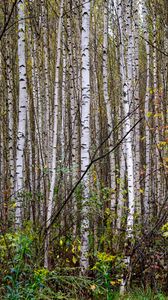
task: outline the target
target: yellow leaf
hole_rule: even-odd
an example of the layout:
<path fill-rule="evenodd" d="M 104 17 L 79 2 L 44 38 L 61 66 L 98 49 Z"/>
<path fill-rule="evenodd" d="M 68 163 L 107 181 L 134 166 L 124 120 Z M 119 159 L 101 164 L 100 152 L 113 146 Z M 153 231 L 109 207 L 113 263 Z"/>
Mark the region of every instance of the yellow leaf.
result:
<path fill-rule="evenodd" d="M 105 214 L 110 215 L 110 209 L 108 208 L 105 209 Z"/>
<path fill-rule="evenodd" d="M 142 141 L 147 138 L 144 136 L 142 138 L 141 136 L 141 141 Z"/>
<path fill-rule="evenodd" d="M 162 141 L 158 144 L 165 146 L 167 144 L 166 141 Z"/>
<path fill-rule="evenodd" d="M 77 261 L 77 260 L 75 256 L 72 257 L 72 261 L 75 265 Z"/>
<path fill-rule="evenodd" d="M 161 113 L 156 113 L 155 115 L 154 113 L 154 118 L 161 117 L 164 115 Z"/>
<path fill-rule="evenodd" d="M 60 246 L 64 245 L 63 244 L 63 242 L 61 238 L 60 240 Z"/>
<path fill-rule="evenodd" d="M 165 238 L 168 238 L 168 232 L 164 232 L 163 235 Z"/>
<path fill-rule="evenodd" d="M 117 282 L 115 281 L 111 281 L 110 283 L 112 286 L 116 285 Z"/>
<path fill-rule="evenodd" d="M 161 141 L 156 145 L 160 148 L 161 148 L 167 145 L 167 142 L 165 141 Z"/>
<path fill-rule="evenodd" d="M 146 113 L 146 115 L 148 118 L 152 116 L 153 113 L 149 111 L 149 112 Z"/>
<path fill-rule="evenodd" d="M 94 291 L 96 289 L 96 285 L 92 285 L 91 284 L 90 289 Z"/>
<path fill-rule="evenodd" d="M 95 170 L 93 173 L 93 180 L 95 184 L 97 180 L 97 175 Z"/>
<path fill-rule="evenodd" d="M 144 190 L 143 189 L 139 189 L 139 191 L 142 195 L 144 192 Z"/>

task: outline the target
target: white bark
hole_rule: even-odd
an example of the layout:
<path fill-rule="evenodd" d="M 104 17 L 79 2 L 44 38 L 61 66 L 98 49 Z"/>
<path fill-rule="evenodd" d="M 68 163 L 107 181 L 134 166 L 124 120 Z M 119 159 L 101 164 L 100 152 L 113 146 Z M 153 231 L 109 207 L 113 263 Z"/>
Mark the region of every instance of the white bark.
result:
<path fill-rule="evenodd" d="M 25 27 L 24 0 L 20 0 L 18 4 L 18 19 L 20 20 L 18 24 L 18 54 L 19 76 L 19 107 L 18 120 L 17 141 L 16 164 L 16 173 L 15 184 L 16 202 L 15 223 L 16 227 L 21 227 L 21 200 L 18 196 L 22 190 L 24 182 L 23 180 L 24 176 L 24 155 L 25 137 L 26 121 L 27 99 L 26 78 L 26 74 L 25 51 Z"/>
<path fill-rule="evenodd" d="M 103 43 L 103 83 L 104 99 L 106 107 L 107 116 L 108 134 L 108 136 L 111 132 L 111 134 L 108 141 L 109 147 L 109 149 L 113 147 L 114 143 L 113 138 L 113 134 L 112 129 L 113 131 L 114 116 L 113 116 L 108 93 L 108 62 L 107 57 L 108 59 L 108 52 L 107 54 L 108 48 L 108 0 L 104 1 L 104 22 Z M 111 190 L 111 208 L 114 213 L 115 211 L 116 200 L 115 197 L 115 157 L 114 152 L 110 152 L 110 170 Z"/>
<path fill-rule="evenodd" d="M 56 164 L 57 144 L 57 138 L 58 134 L 57 130 L 58 120 L 58 113 L 59 93 L 59 83 L 61 52 L 61 42 L 62 24 L 63 8 L 64 4 L 64 0 L 62 0 L 60 6 L 60 12 L 58 28 L 57 39 L 57 56 L 55 74 L 55 78 L 54 99 L 54 120 L 53 133 L 52 154 L 51 172 L 50 183 L 49 197 L 47 205 L 47 215 L 46 220 L 47 218 L 46 224 L 47 229 L 50 224 L 52 214 L 53 202 L 54 194 L 54 190 L 56 178 Z M 47 230 L 46 238 L 45 243 L 45 254 L 44 265 L 47 269 L 49 267 L 49 263 L 48 259 L 49 253 L 49 230 Z"/>
<path fill-rule="evenodd" d="M 41 79 L 41 84 L 42 98 L 40 102 L 41 102 L 42 112 L 42 126 L 41 130 L 42 138 L 42 143 L 41 147 L 43 148 L 43 156 L 45 169 L 49 170 L 51 165 L 50 161 L 51 155 L 51 110 L 50 99 L 50 76 L 49 55 L 49 49 L 47 19 L 47 11 L 44 0 L 42 0 L 41 3 L 41 23 L 43 40 L 44 62 L 44 69 L 41 75 L 42 81 Z M 46 181 L 46 186 L 48 189 L 48 184 Z M 47 193 L 48 195 L 48 190 Z"/>
<path fill-rule="evenodd" d="M 65 163 L 65 132 L 66 114 L 66 108 L 65 110 L 66 104 L 66 60 L 67 62 L 65 47 L 64 45 L 65 43 L 64 35 L 63 37 L 63 69 L 62 86 L 62 99 L 61 116 L 61 133 L 60 137 L 61 143 L 61 157 L 62 163 Z"/>
<path fill-rule="evenodd" d="M 9 158 L 10 177 L 10 189 L 11 194 L 13 193 L 14 185 L 14 173 L 15 169 L 14 162 L 14 131 L 13 112 L 13 82 L 11 65 L 10 58 L 10 42 L 8 42 L 7 48 L 8 46 L 7 53 L 7 89 L 8 107 L 8 140 L 9 140 L 8 144 L 9 154 L 8 152 Z"/>
<path fill-rule="evenodd" d="M 123 193 L 124 188 L 125 190 L 125 174 L 126 170 L 125 159 L 124 147 L 122 145 L 119 150 L 120 150 L 119 155 L 119 162 L 118 179 L 119 189 L 118 193 L 117 202 L 117 215 L 116 226 L 118 234 L 121 228 L 122 216 L 123 216 L 124 208 L 124 203 L 125 199 Z M 121 120 L 123 117 L 121 104 L 119 110 L 119 114 Z M 120 141 L 123 135 L 123 131 L 121 127 L 119 134 L 119 139 Z M 120 235 L 118 235 L 119 237 L 120 240 Z"/>
<path fill-rule="evenodd" d="M 89 40 L 90 18 L 90 3 L 83 0 L 82 19 L 82 105 L 81 124 L 82 128 L 81 133 L 81 175 L 84 173 L 89 163 L 89 153 L 90 133 L 89 128 L 90 130 L 90 85 L 89 62 Z M 83 196 L 82 211 L 81 234 L 81 255 L 80 260 L 81 272 L 86 273 L 89 265 L 88 250 L 89 252 L 89 224 L 88 213 L 89 191 L 89 174 L 87 173 L 83 179 Z"/>
<path fill-rule="evenodd" d="M 121 78 L 123 93 L 123 97 L 122 102 L 123 106 L 124 116 L 128 116 L 130 110 L 130 106 L 133 99 L 132 74 L 132 48 L 133 44 L 132 35 L 131 12 L 131 5 L 128 0 L 127 7 L 127 14 L 126 18 L 127 30 L 127 34 L 129 39 L 127 53 L 127 73 L 126 68 L 124 56 L 124 46 L 123 27 L 122 8 L 122 4 L 121 0 L 118 0 L 118 14 L 120 33 L 120 62 Z M 127 170 L 128 192 L 128 208 L 126 230 L 127 234 L 126 235 L 126 239 L 130 244 L 133 237 L 134 214 L 135 208 L 135 201 L 134 178 L 134 168 L 133 161 L 132 138 L 132 133 L 129 133 L 126 137 L 124 141 L 124 148 L 126 159 Z M 131 127 L 131 118 L 127 117 L 124 125 L 123 132 L 125 134 L 130 131 Z M 121 295 L 125 292 L 127 281 L 127 276 L 123 276 L 122 282 L 120 288 Z M 127 271 L 129 273 L 130 261 L 130 254 L 126 254 L 124 259 Z"/>
<path fill-rule="evenodd" d="M 140 108 L 138 107 L 140 103 L 139 98 L 139 19 L 138 2 L 139 1 L 135 0 L 133 2 L 133 16 L 134 16 L 132 24 L 133 44 L 132 63 L 133 71 L 132 69 L 133 75 L 133 102 L 135 111 L 134 116 L 134 123 L 135 123 L 139 120 L 140 116 Z M 140 183 L 140 163 L 141 165 L 140 156 L 140 123 L 138 123 L 134 131 L 134 166 L 135 188 L 135 206 L 136 212 L 139 218 L 141 215 L 141 204 Z"/>
<path fill-rule="evenodd" d="M 145 223 L 147 222 L 149 215 L 149 209 L 150 189 L 150 181 L 149 177 L 150 173 L 150 128 L 148 114 L 150 109 L 149 102 L 150 95 L 149 91 L 150 87 L 150 46 L 148 42 L 149 38 L 149 34 L 147 28 L 147 19 L 146 21 L 147 16 L 146 1 L 143 4 L 142 10 L 143 16 L 143 20 L 144 36 L 145 40 L 146 56 L 146 84 L 145 103 L 145 118 L 146 122 L 145 127 L 145 135 L 146 161 L 145 176 L 144 195 L 144 201 L 143 205 L 144 207 L 144 211 Z"/>
<path fill-rule="evenodd" d="M 69 87 L 70 104 L 71 110 L 70 108 L 71 130 L 71 174 L 72 172 L 71 179 L 71 186 L 73 187 L 75 184 L 77 180 L 78 176 L 78 153 L 79 149 L 78 136 L 78 131 L 77 124 L 78 116 L 77 95 L 78 86 L 77 85 L 77 79 L 79 75 L 77 72 L 77 47 L 75 44 L 75 38 L 73 33 L 74 29 L 74 25 L 71 19 L 71 15 L 69 15 L 67 21 L 68 45 L 68 56 L 69 64 L 68 68 L 69 74 L 69 81 L 70 89 Z M 77 203 L 74 195 L 72 200 L 73 212 L 74 215 L 77 216 Z M 73 231 L 74 235 L 75 237 L 76 235 L 77 230 L 76 226 L 76 222 L 74 221 Z M 71 9 L 75 9 L 74 4 Z M 69 10 L 70 8 L 70 2 L 69 4 Z"/>

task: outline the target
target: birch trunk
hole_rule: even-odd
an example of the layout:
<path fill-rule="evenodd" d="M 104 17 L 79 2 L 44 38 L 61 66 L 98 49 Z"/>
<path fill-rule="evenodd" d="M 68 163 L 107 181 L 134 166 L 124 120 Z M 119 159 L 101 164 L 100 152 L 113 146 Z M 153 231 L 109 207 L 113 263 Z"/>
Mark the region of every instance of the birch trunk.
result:
<path fill-rule="evenodd" d="M 149 121 L 148 114 L 150 110 L 149 102 L 150 96 L 149 92 L 150 86 L 150 46 L 148 42 L 149 38 L 149 34 L 147 28 L 147 15 L 146 0 L 143 4 L 142 12 L 143 16 L 144 37 L 145 37 L 146 58 L 146 83 L 145 104 L 145 132 L 145 148 L 146 156 L 145 154 L 146 159 L 145 166 L 145 174 L 144 195 L 143 203 L 144 217 L 144 221 L 147 226 L 147 222 L 149 215 L 149 200 L 151 195 L 150 194 L 150 181 L 149 177 L 150 173 L 150 153 L 151 149 L 150 140 L 150 126 Z"/>
<path fill-rule="evenodd" d="M 61 0 L 60 8 L 60 12 L 58 28 L 57 39 L 57 57 L 56 64 L 55 77 L 54 98 L 54 116 L 53 135 L 52 152 L 51 173 L 50 184 L 49 197 L 47 205 L 46 224 L 46 228 L 48 228 L 50 224 L 52 213 L 53 203 L 54 193 L 54 189 L 56 178 L 56 164 L 57 144 L 57 137 L 58 131 L 57 133 L 58 112 L 58 108 L 59 98 L 58 100 L 59 94 L 59 81 L 60 71 L 61 51 L 61 42 L 62 24 L 63 8 L 64 4 L 64 0 Z M 44 265 L 47 269 L 49 266 L 49 230 L 47 229 L 46 237 L 45 242 L 45 252 Z"/>
<path fill-rule="evenodd" d="M 48 43 L 47 30 L 48 32 L 47 23 L 47 11 L 45 6 L 45 2 L 46 1 L 42 0 L 42 22 L 43 34 L 44 54 L 44 83 L 45 81 L 44 90 L 44 100 L 45 98 L 44 105 L 45 109 L 44 114 L 45 125 L 46 125 L 44 129 L 45 138 L 44 142 L 45 166 L 48 169 L 50 169 L 50 151 L 51 131 L 51 120 L 50 122 L 51 115 L 50 98 L 49 79 L 49 71 L 50 73 L 49 62 Z"/>
<path fill-rule="evenodd" d="M 132 77 L 133 83 L 132 81 L 133 89 L 133 108 L 135 109 L 134 116 L 134 123 L 136 123 L 140 118 L 140 112 L 139 103 L 140 105 L 139 96 L 139 43 L 139 20 L 138 1 L 134 0 L 132 6 L 133 4 L 133 14 L 134 18 L 132 22 L 133 47 L 132 59 L 133 61 L 132 66 L 133 70 L 132 71 L 133 75 Z M 141 215 L 141 204 L 140 183 L 140 167 L 141 163 L 140 158 L 140 123 L 138 123 L 134 131 L 134 167 L 135 189 L 135 209 L 139 219 Z"/>
<path fill-rule="evenodd" d="M 108 59 L 108 52 L 107 54 L 108 48 L 108 0 L 106 0 L 104 4 L 104 27 L 103 38 L 104 36 L 103 43 L 103 81 L 104 101 L 105 101 L 107 117 L 108 135 L 111 133 L 111 134 L 108 141 L 109 149 L 113 147 L 114 143 L 113 138 L 113 131 L 112 133 L 114 121 L 114 117 L 112 113 L 109 96 L 108 95 L 108 62 L 107 57 Z M 115 207 L 116 203 L 115 194 L 115 156 L 113 151 L 111 154 L 110 152 L 110 171 L 111 191 L 111 209 L 115 214 Z"/>
<path fill-rule="evenodd" d="M 158 211 L 158 208 L 159 202 L 161 198 L 161 175 L 160 171 L 161 167 L 160 160 L 159 147 L 158 149 L 160 137 L 159 136 L 159 121 L 158 114 L 160 111 L 160 102 L 158 92 L 158 85 L 157 66 L 157 40 L 156 33 L 157 35 L 156 28 L 156 16 L 154 16 L 153 25 L 153 47 L 154 45 L 153 54 L 153 79 L 154 99 L 154 122 L 155 132 L 154 136 L 155 150 L 155 157 L 156 155 L 154 162 L 156 173 L 155 180 L 153 180 L 154 185 L 155 184 L 154 188 L 155 192 L 153 204 L 152 206 L 154 215 L 156 215 Z"/>
<path fill-rule="evenodd" d="M 10 45 L 10 41 L 8 41 L 7 50 L 7 62 L 6 60 L 7 68 L 7 87 L 8 115 L 8 148 L 9 162 L 10 182 L 10 193 L 12 194 L 14 191 L 14 168 L 15 170 L 14 161 L 14 122 L 13 99 L 13 84 L 12 71 L 10 57 L 10 49 L 11 49 Z"/>
<path fill-rule="evenodd" d="M 89 61 L 89 42 L 90 20 L 90 3 L 83 0 L 82 17 L 82 77 L 82 103 L 81 124 L 82 128 L 81 129 L 81 176 L 84 173 L 89 163 L 89 154 L 90 132 L 89 130 L 90 126 L 90 84 Z M 88 255 L 89 249 L 89 223 L 88 214 L 89 206 L 88 208 L 89 202 L 89 174 L 87 173 L 83 179 L 83 197 L 82 210 L 81 233 L 81 252 L 80 263 L 81 271 L 83 274 L 87 272 L 89 265 L 89 259 Z"/>
<path fill-rule="evenodd" d="M 16 201 L 15 224 L 16 227 L 21 227 L 22 223 L 21 212 L 21 199 L 19 196 L 19 192 L 21 192 L 23 187 L 24 181 L 24 150 L 25 144 L 26 122 L 27 99 L 26 71 L 25 54 L 25 23 L 24 4 L 24 0 L 20 0 L 18 4 L 18 17 L 19 21 L 18 26 L 18 54 L 19 76 L 19 97 L 18 118 L 17 141 L 16 162 L 16 166 L 15 189 Z"/>
<path fill-rule="evenodd" d="M 69 70 L 69 81 L 70 86 L 69 91 L 70 100 L 70 104 L 71 110 L 70 108 L 71 130 L 71 167 L 72 171 L 71 180 L 71 186 L 72 188 L 75 184 L 77 180 L 78 176 L 78 150 L 79 146 L 78 139 L 78 130 L 77 125 L 78 115 L 77 94 L 78 87 L 77 83 L 77 79 L 80 74 L 78 74 L 77 69 L 77 59 L 78 61 L 77 52 L 77 46 L 75 43 L 75 39 L 74 32 L 76 28 L 79 24 L 75 25 L 70 15 L 67 20 L 68 45 L 69 65 L 68 72 Z M 77 202 L 74 194 L 72 201 L 73 211 L 73 215 L 77 216 Z M 74 222 L 73 230 L 74 236 L 75 238 L 77 231 L 76 222 Z M 73 4 L 71 8 L 71 4 L 69 1 L 69 9 L 75 10 L 75 4 L 74 6 Z M 77 37 L 78 39 L 78 31 L 77 29 L 75 33 Z"/>
<path fill-rule="evenodd" d="M 127 52 L 127 72 L 126 67 L 124 55 L 124 44 L 123 29 L 122 6 L 122 2 L 118 0 L 118 13 L 120 36 L 120 62 L 121 74 L 122 90 L 123 94 L 122 101 L 124 116 L 125 117 L 127 116 L 124 126 L 123 130 L 123 134 L 126 134 L 131 128 L 131 119 L 128 115 L 130 112 L 130 106 L 133 99 L 132 86 L 132 39 L 131 16 L 131 5 L 128 0 L 127 7 L 127 15 L 126 17 L 127 33 L 129 40 Z M 126 242 L 128 249 L 129 247 L 128 253 L 125 253 L 125 257 L 124 259 L 126 272 L 123 276 L 120 288 L 120 293 L 122 294 L 125 292 L 126 286 L 128 282 L 128 278 L 130 270 L 131 259 L 130 255 L 130 251 L 133 235 L 134 216 L 135 206 L 134 176 L 133 154 L 132 145 L 132 133 L 130 132 L 127 136 L 124 141 L 124 150 L 126 158 L 127 171 L 128 197 L 128 208 L 126 230 Z"/>

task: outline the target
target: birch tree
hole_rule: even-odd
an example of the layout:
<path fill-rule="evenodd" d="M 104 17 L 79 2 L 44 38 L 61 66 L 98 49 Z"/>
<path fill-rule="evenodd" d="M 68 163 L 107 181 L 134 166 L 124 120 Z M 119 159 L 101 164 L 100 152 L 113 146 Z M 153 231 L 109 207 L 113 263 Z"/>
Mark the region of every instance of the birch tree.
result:
<path fill-rule="evenodd" d="M 89 39 L 90 17 L 90 2 L 83 0 L 82 13 L 82 39 L 81 43 L 82 53 L 82 93 L 81 128 L 81 175 L 84 173 L 90 161 L 89 156 L 90 134 L 89 130 L 90 126 L 90 83 L 89 60 Z M 81 253 L 80 262 L 81 272 L 83 273 L 87 272 L 89 265 L 89 260 L 88 256 L 89 252 L 89 221 L 88 216 L 89 194 L 89 176 L 87 172 L 83 179 L 82 211 L 81 230 Z"/>
<path fill-rule="evenodd" d="M 132 102 L 133 100 L 133 107 L 135 111 L 134 116 L 134 122 L 136 123 L 140 118 L 140 104 L 139 97 L 140 99 L 139 86 L 140 79 L 139 74 L 139 26 L 140 20 L 138 7 L 139 7 L 138 1 L 134 0 L 132 3 L 132 33 L 133 37 L 132 59 L 132 77 L 133 93 L 132 98 L 133 96 Z M 140 123 L 138 123 L 134 131 L 134 167 L 135 189 L 135 208 L 137 213 L 139 217 L 141 216 L 141 212 L 140 191 L 140 167 L 141 163 L 140 152 Z"/>
<path fill-rule="evenodd" d="M 133 96 L 132 91 L 132 41 L 131 20 L 131 7 L 130 3 L 127 3 L 127 14 L 126 18 L 127 30 L 127 34 L 129 37 L 130 42 L 128 43 L 127 56 L 127 61 L 125 59 L 124 52 L 125 54 L 124 47 L 125 44 L 123 34 L 123 28 L 122 1 L 118 1 L 118 15 L 120 35 L 120 57 L 121 75 L 122 91 L 123 95 L 122 100 L 122 104 L 124 115 L 126 119 L 123 130 L 124 135 L 125 134 L 130 131 L 131 127 L 131 119 L 129 115 L 130 111 L 130 107 Z M 126 137 L 124 141 L 124 148 L 126 159 L 127 170 L 128 192 L 128 208 L 126 230 L 126 240 L 130 248 L 131 246 L 131 241 L 133 237 L 134 214 L 135 206 L 135 201 L 134 178 L 134 168 L 133 161 L 132 138 L 132 133 L 130 132 Z M 126 275 L 123 275 L 123 277 L 120 290 L 121 294 L 124 293 L 128 279 Z M 130 254 L 126 254 L 125 259 L 125 264 L 128 272 L 131 263 L 130 258 L 131 260 Z M 127 70 L 126 67 L 125 61 L 127 62 Z"/>
<path fill-rule="evenodd" d="M 143 206 L 145 217 L 145 222 L 147 222 L 149 211 L 150 188 L 150 181 L 149 177 L 150 171 L 150 127 L 148 115 L 149 115 L 150 108 L 149 104 L 150 96 L 149 89 L 150 91 L 150 46 L 148 42 L 149 38 L 149 35 L 147 25 L 147 11 L 146 2 L 145 0 L 142 7 L 143 21 L 144 35 L 145 39 L 146 59 L 146 82 L 145 103 L 145 117 L 146 119 L 145 134 L 146 162 L 145 173 L 144 196 L 144 201 Z"/>
<path fill-rule="evenodd" d="M 108 60 L 107 62 L 108 55 L 107 50 L 108 52 L 108 1 L 106 0 L 104 3 L 104 21 L 103 42 L 103 81 L 104 99 L 106 107 L 107 117 L 107 122 L 109 139 L 108 140 L 109 144 L 109 148 L 113 148 L 112 147 L 114 143 L 113 138 L 113 136 L 114 116 L 113 115 L 108 94 Z M 115 158 L 114 153 L 113 151 L 110 155 L 110 171 L 111 191 L 111 208 L 114 213 L 115 210 L 115 162 Z"/>
<path fill-rule="evenodd" d="M 50 181 L 49 200 L 48 198 L 47 209 L 46 217 L 47 221 L 46 224 L 46 228 L 48 228 L 50 224 L 51 220 L 53 204 L 54 193 L 54 189 L 56 178 L 56 165 L 57 145 L 57 141 L 58 133 L 57 129 L 58 123 L 58 113 L 59 93 L 60 66 L 61 52 L 61 42 L 62 26 L 63 8 L 64 4 L 64 0 L 61 0 L 60 7 L 60 13 L 58 26 L 57 39 L 57 54 L 56 63 L 55 76 L 54 97 L 54 117 L 53 132 L 52 153 L 51 174 Z M 49 266 L 49 230 L 47 229 L 46 237 L 45 242 L 45 254 L 44 265 L 47 269 Z"/>
<path fill-rule="evenodd" d="M 155 200 L 153 203 L 153 209 L 155 210 L 152 212 L 157 214 L 158 204 L 159 199 L 161 199 L 161 179 L 160 174 L 161 170 L 160 163 L 159 150 L 158 148 L 160 139 L 159 130 L 159 120 L 158 115 L 160 111 L 161 104 L 160 103 L 158 91 L 158 80 L 157 71 L 158 73 L 157 66 L 157 44 L 156 37 L 157 33 L 156 24 L 157 19 L 155 14 L 154 16 L 153 23 L 153 47 L 154 45 L 153 52 L 153 84 L 154 100 L 153 98 L 154 106 L 154 120 L 155 130 L 154 143 L 156 144 L 155 149 L 155 155 L 156 155 L 154 163 L 155 167 L 156 175 L 154 182 L 153 180 L 155 192 Z"/>
<path fill-rule="evenodd" d="M 8 107 L 8 128 L 9 134 L 8 141 L 9 139 L 8 146 L 9 157 L 10 181 L 10 185 L 11 193 L 13 193 L 14 185 L 14 168 L 15 170 L 14 161 L 14 117 L 13 119 L 14 115 L 13 106 L 14 108 L 13 101 L 13 82 L 11 64 L 10 50 L 10 40 L 8 41 L 7 58 L 7 82 L 7 89 Z"/>
<path fill-rule="evenodd" d="M 27 100 L 27 96 L 26 73 L 25 50 L 25 18 L 24 7 L 25 3 L 24 0 L 20 0 L 18 3 L 18 20 L 19 18 L 18 27 L 18 55 L 19 77 L 19 83 L 18 118 L 17 141 L 16 161 L 16 165 L 15 188 L 16 204 L 15 223 L 16 227 L 21 227 L 22 222 L 21 209 L 21 198 L 18 196 L 24 186 L 24 154 L 26 127 L 26 122 Z"/>

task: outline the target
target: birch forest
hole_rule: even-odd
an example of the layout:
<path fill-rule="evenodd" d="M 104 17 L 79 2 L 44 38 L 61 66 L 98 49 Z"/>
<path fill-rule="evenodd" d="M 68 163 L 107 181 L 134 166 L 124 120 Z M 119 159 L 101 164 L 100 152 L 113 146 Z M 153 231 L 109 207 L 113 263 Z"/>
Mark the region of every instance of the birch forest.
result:
<path fill-rule="evenodd" d="M 0 299 L 21 300 L 59 299 L 82 300 L 115 300 L 120 299 L 131 300 L 168 300 L 168 0 L 0 0 Z"/>

